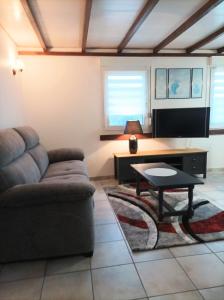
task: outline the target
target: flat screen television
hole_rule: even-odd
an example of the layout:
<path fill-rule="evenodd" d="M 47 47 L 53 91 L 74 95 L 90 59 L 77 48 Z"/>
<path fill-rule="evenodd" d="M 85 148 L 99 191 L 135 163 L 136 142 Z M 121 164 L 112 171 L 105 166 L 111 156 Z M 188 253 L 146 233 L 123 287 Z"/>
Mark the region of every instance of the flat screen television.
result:
<path fill-rule="evenodd" d="M 209 137 L 209 131 L 210 107 L 201 107 L 199 108 L 188 108 L 166 109 L 153 109 L 152 120 L 152 131 L 153 137 L 158 138 L 174 138 L 179 137 L 183 138 L 204 137 Z"/>

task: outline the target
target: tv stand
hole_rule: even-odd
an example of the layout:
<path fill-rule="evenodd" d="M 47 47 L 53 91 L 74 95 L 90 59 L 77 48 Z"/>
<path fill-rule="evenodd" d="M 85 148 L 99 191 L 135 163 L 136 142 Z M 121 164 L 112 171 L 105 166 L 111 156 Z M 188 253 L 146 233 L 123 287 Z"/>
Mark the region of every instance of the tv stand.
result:
<path fill-rule="evenodd" d="M 195 175 L 198 174 L 203 174 L 203 178 L 206 178 L 207 155 L 207 151 L 202 149 L 196 148 L 188 148 L 184 149 L 175 149 L 161 150 L 143 151 L 136 154 L 130 154 L 129 152 L 123 153 L 114 153 L 114 163 L 115 177 L 120 183 L 134 181 L 135 179 L 135 174 L 133 170 L 130 166 L 130 164 L 147 163 L 160 162 L 164 162 L 173 166 L 187 173 Z"/>

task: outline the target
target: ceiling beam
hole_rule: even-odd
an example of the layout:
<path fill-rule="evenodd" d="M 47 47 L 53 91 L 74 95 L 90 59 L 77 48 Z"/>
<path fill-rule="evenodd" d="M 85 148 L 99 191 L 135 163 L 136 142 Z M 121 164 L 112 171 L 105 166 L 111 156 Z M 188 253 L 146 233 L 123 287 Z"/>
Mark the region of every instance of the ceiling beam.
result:
<path fill-rule="evenodd" d="M 222 48 L 218 48 L 217 51 L 219 53 L 220 53 L 224 52 L 224 47 L 220 47 Z"/>
<path fill-rule="evenodd" d="M 38 25 L 38 23 L 33 12 L 28 0 L 20 0 L 21 3 L 27 16 L 36 35 L 43 50 L 44 51 L 48 50 L 47 49 L 46 42 L 45 44 L 44 38 Z"/>
<path fill-rule="evenodd" d="M 181 25 L 167 37 L 156 46 L 153 51 L 155 52 L 153 53 L 157 53 L 167 45 L 169 44 L 184 32 L 187 30 L 202 18 L 218 5 L 224 1 L 224 0 L 208 0 L 206 3 Z"/>
<path fill-rule="evenodd" d="M 86 50 L 87 41 L 89 26 L 91 12 L 92 4 L 92 0 L 86 0 L 85 10 L 84 23 L 83 31 L 82 44 L 81 49 L 82 47 L 82 52 L 85 52 Z"/>
<path fill-rule="evenodd" d="M 197 49 L 198 49 L 212 41 L 224 33 L 224 26 L 222 27 L 216 31 L 199 41 L 186 49 L 186 52 L 189 53 L 190 53 L 196 50 Z"/>
<path fill-rule="evenodd" d="M 121 42 L 118 46 L 118 53 L 121 53 L 124 49 L 130 40 L 142 24 L 148 16 L 159 1 L 160 0 L 148 0 L 141 11 L 140 12 L 133 23 L 130 28 Z"/>
<path fill-rule="evenodd" d="M 19 56 L 20 55 L 39 55 L 60 56 L 96 56 L 101 57 L 99 56 L 112 57 L 203 57 L 220 56 L 224 56 L 224 54 L 214 53 L 189 53 L 191 54 L 185 53 L 124 53 L 94 52 L 77 52 L 57 51 L 48 51 L 48 50 L 44 52 L 38 51 L 18 51 Z"/>

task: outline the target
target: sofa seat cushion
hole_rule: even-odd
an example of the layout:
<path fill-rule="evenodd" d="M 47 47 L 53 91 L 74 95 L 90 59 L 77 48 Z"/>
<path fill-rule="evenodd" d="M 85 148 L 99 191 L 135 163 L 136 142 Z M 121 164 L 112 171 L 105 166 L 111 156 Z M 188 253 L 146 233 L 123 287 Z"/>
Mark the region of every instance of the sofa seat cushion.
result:
<path fill-rule="evenodd" d="M 78 174 L 88 176 L 87 168 L 86 167 L 84 162 L 83 161 L 75 160 L 70 160 L 72 161 L 59 162 L 51 164 L 49 166 L 45 175 L 44 174 L 44 178 L 67 175 L 74 174 Z"/>
<path fill-rule="evenodd" d="M 74 183 L 83 182 L 89 183 L 89 180 L 87 176 L 79 174 L 67 174 L 69 175 L 64 175 L 52 177 L 45 178 L 45 176 L 41 181 L 42 183 L 46 183 L 51 184 L 56 183 L 61 184 L 66 183 L 66 184 L 70 183 Z"/>

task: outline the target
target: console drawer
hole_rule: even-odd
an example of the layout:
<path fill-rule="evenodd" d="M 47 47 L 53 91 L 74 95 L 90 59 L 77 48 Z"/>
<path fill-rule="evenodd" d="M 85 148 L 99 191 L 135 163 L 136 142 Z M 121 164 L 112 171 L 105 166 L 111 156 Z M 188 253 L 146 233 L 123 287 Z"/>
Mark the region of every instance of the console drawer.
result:
<path fill-rule="evenodd" d="M 183 159 L 183 171 L 184 171 L 191 174 L 201 174 L 205 172 L 206 164 L 206 156 L 203 154 L 196 154 L 198 155 L 193 155 L 185 156 Z"/>

